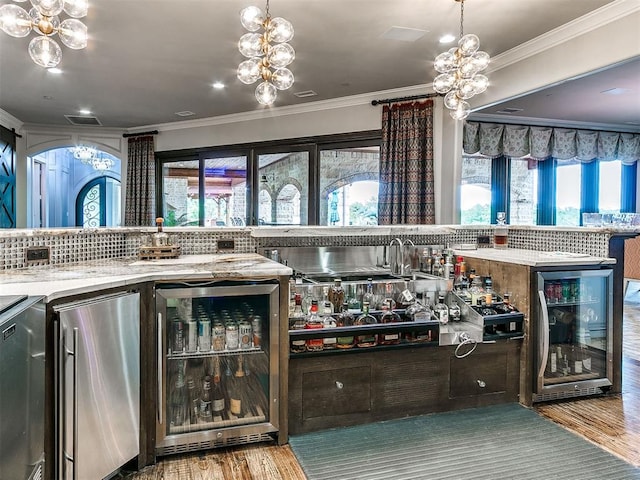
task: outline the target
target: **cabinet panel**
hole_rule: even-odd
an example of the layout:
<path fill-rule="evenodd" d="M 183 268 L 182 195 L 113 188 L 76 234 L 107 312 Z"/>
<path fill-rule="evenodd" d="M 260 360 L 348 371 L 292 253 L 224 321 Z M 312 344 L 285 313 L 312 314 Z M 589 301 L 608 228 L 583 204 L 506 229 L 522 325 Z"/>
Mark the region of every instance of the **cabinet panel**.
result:
<path fill-rule="evenodd" d="M 371 366 L 362 367 L 342 368 L 316 372 L 308 372 L 303 375 L 302 386 L 302 401 L 303 419 L 307 419 L 325 416 L 370 412 L 371 408 Z"/>
<path fill-rule="evenodd" d="M 500 392 L 505 392 L 507 389 L 507 355 L 505 351 L 500 353 L 480 354 L 472 354 L 468 357 L 462 358 L 451 357 L 450 362 L 451 377 L 450 384 L 450 398 L 462 397 L 475 395 L 492 394 Z"/>

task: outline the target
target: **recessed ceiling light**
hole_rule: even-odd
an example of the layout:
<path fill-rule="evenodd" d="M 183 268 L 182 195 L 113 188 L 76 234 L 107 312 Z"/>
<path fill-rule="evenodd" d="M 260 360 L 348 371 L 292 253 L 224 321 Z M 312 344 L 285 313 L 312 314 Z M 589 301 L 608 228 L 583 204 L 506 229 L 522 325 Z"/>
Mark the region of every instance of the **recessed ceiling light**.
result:
<path fill-rule="evenodd" d="M 179 112 L 174 113 L 178 116 L 182 117 L 186 117 L 195 115 L 195 113 L 191 111 L 182 111 L 180 112 Z"/>
<path fill-rule="evenodd" d="M 419 39 L 423 37 L 427 32 L 426 30 L 411 28 L 394 26 L 381 35 L 381 38 L 403 41 L 408 42 L 414 42 Z"/>
<path fill-rule="evenodd" d="M 79 113 L 83 115 L 90 115 L 92 112 L 90 110 L 86 109 L 82 109 L 78 111 L 80 112 Z"/>
<path fill-rule="evenodd" d="M 61 74 L 62 72 L 63 71 L 59 68 L 55 67 L 53 68 L 49 68 L 46 70 L 50 73 L 55 74 Z"/>
<path fill-rule="evenodd" d="M 501 110 L 496 111 L 495 113 L 504 114 L 510 114 L 523 111 L 523 109 L 521 108 L 516 108 L 508 107 Z"/>
<path fill-rule="evenodd" d="M 49 95 L 43 95 L 43 97 L 42 98 L 46 100 L 53 100 L 53 97 Z"/>
<path fill-rule="evenodd" d="M 224 89 L 225 87 L 225 85 L 221 82 L 216 82 L 211 86 L 215 89 Z"/>
<path fill-rule="evenodd" d="M 457 38 L 453 35 L 451 34 L 447 34 L 440 37 L 439 42 L 439 43 L 444 44 L 450 43 L 454 41 Z"/>

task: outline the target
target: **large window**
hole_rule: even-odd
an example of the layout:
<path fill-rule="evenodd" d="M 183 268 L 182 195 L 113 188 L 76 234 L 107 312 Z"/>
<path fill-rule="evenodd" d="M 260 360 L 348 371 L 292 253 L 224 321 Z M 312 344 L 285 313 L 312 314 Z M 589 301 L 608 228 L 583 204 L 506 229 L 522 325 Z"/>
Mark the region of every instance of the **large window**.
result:
<path fill-rule="evenodd" d="M 559 164 L 556 169 L 556 225 L 569 226 L 579 226 L 581 218 L 581 193 L 582 187 L 581 176 L 581 164 L 575 163 L 569 164 Z"/>
<path fill-rule="evenodd" d="M 236 226 L 247 225 L 358 225 L 377 224 L 377 204 L 380 131 L 290 140 L 172 152 L 158 152 L 158 214 L 164 216 L 166 225 Z"/>
<path fill-rule="evenodd" d="M 461 224 L 487 224 L 491 223 L 491 203 L 492 187 L 491 182 L 492 162 L 490 158 L 484 157 L 464 157 L 462 164 L 461 189 L 460 203 L 461 207 Z"/>
<path fill-rule="evenodd" d="M 534 225 L 536 222 L 536 215 L 538 204 L 537 190 L 538 186 L 537 162 L 525 158 L 523 159 L 511 159 L 509 198 L 509 203 L 510 223 L 516 225 Z"/>
<path fill-rule="evenodd" d="M 599 213 L 621 213 L 622 186 L 622 165 L 620 161 L 599 162 Z"/>
<path fill-rule="evenodd" d="M 319 179 L 320 200 L 319 224 L 344 226 L 353 225 L 377 225 L 378 206 L 379 176 L 379 148 L 377 145 L 348 148 L 328 148 L 320 151 Z"/>

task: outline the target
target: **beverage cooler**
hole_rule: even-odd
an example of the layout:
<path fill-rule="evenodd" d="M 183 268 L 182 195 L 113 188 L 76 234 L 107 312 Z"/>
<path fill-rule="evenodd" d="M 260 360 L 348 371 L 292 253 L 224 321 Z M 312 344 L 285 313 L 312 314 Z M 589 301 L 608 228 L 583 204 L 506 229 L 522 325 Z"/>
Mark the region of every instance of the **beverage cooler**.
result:
<path fill-rule="evenodd" d="M 158 284 L 156 291 L 156 304 L 158 339 L 158 408 L 156 422 L 156 452 L 159 456 L 224 446 L 271 440 L 278 431 L 279 381 L 278 340 L 279 318 L 279 285 L 275 283 L 253 282 L 216 282 L 198 285 L 188 284 Z"/>
<path fill-rule="evenodd" d="M 612 385 L 612 331 L 613 269 L 607 269 L 552 272 L 537 272 L 537 321 L 531 323 L 534 336 L 534 378 L 533 401 L 535 402 L 602 393 Z"/>

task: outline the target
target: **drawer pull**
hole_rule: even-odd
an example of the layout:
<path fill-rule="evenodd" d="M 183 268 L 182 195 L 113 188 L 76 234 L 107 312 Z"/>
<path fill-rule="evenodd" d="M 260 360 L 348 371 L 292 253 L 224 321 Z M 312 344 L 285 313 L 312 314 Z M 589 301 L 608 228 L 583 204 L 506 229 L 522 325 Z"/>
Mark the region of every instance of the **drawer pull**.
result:
<path fill-rule="evenodd" d="M 477 383 L 480 388 L 485 388 L 487 383 L 482 380 L 477 380 Z"/>
<path fill-rule="evenodd" d="M 339 389 L 343 389 L 344 385 L 342 382 L 338 381 L 335 382 L 337 388 Z"/>

